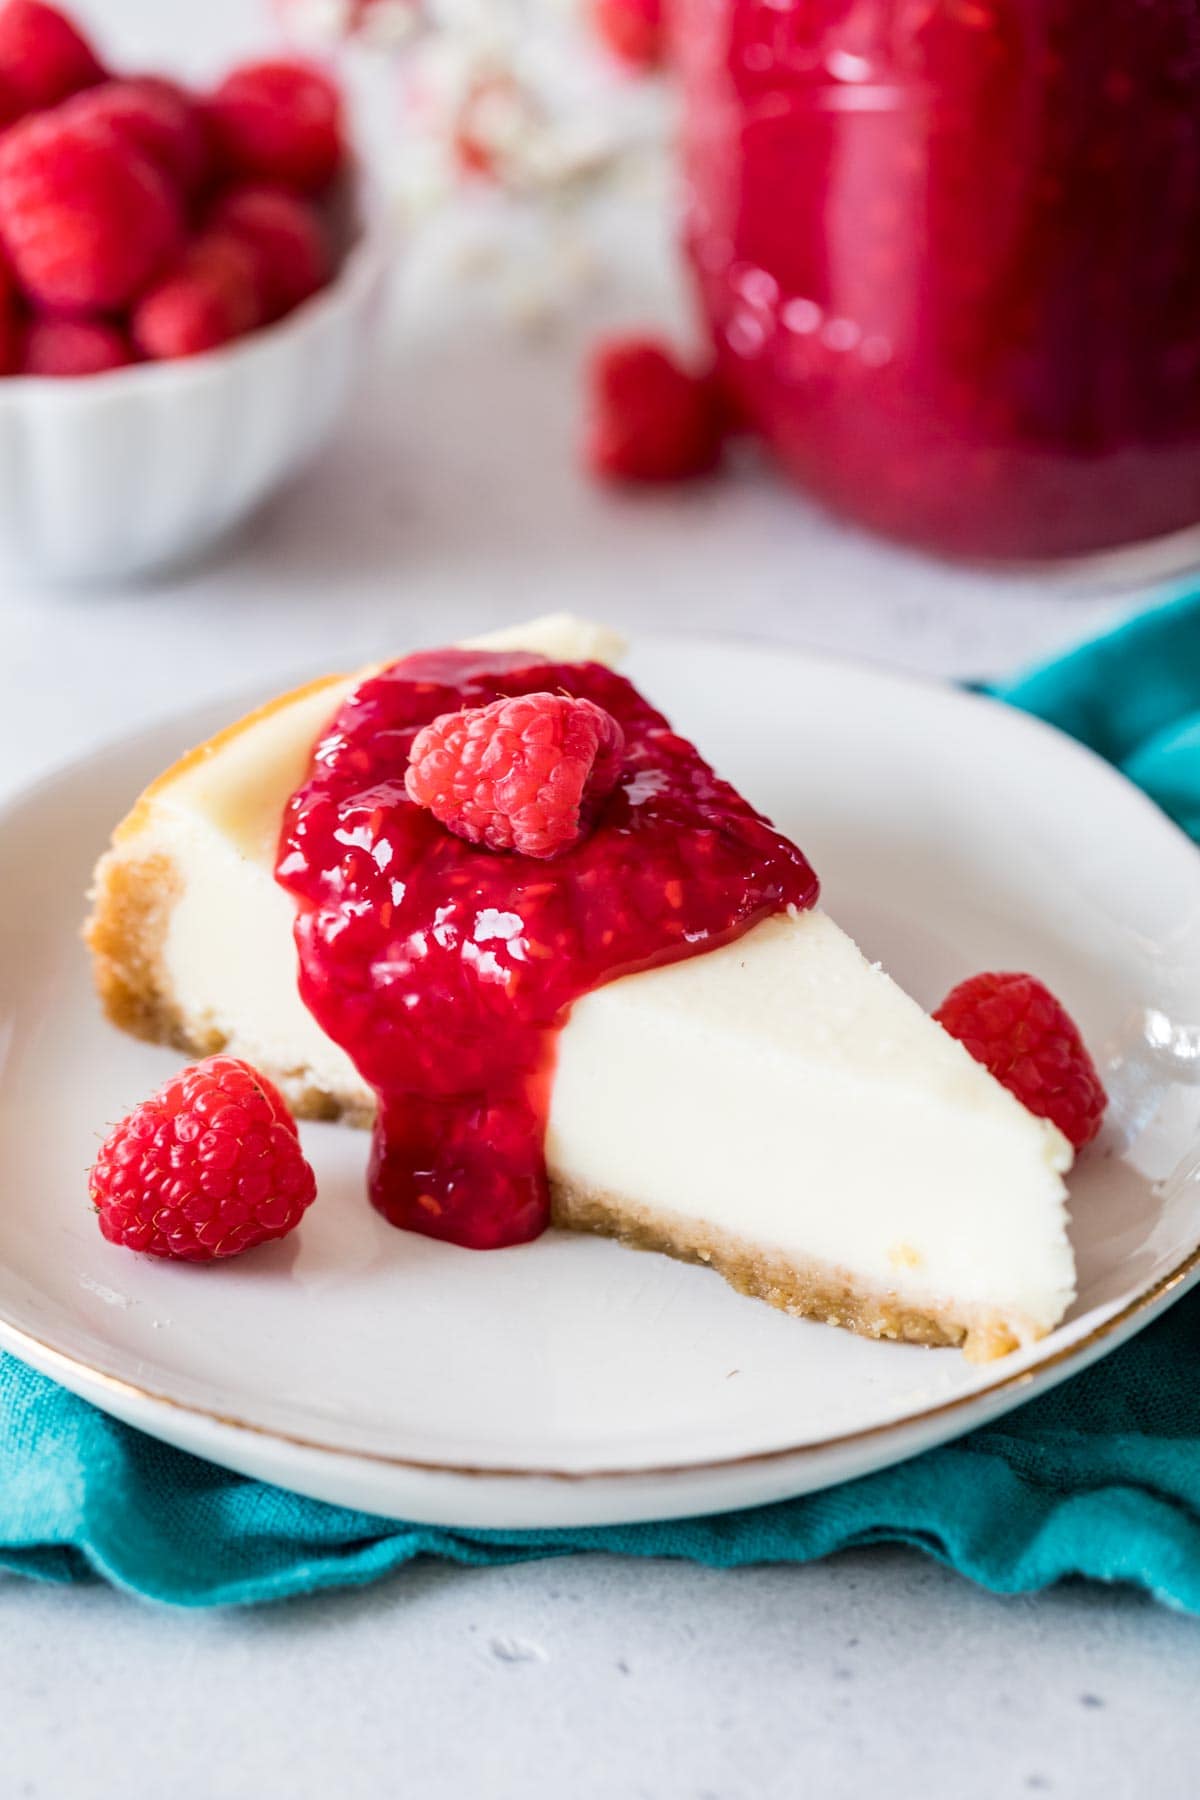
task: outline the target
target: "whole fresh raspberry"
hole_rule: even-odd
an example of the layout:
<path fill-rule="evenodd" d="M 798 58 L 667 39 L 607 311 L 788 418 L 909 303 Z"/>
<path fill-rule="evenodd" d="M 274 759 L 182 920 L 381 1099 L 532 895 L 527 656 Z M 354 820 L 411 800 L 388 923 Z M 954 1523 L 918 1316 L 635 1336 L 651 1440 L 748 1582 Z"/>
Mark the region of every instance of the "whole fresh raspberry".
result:
<path fill-rule="evenodd" d="M 330 256 L 323 225 L 313 206 L 294 193 L 280 187 L 263 184 L 247 184 L 229 189 L 217 199 L 208 219 L 213 228 L 232 235 L 244 243 L 256 258 L 263 321 L 279 318 L 324 286 L 330 274 Z"/>
<path fill-rule="evenodd" d="M 110 1242 L 162 1257 L 201 1262 L 229 1256 L 291 1232 L 316 1195 L 315 1176 L 301 1149 L 297 1129 L 278 1090 L 248 1063 L 220 1054 L 181 1071 L 117 1125 L 103 1144 L 90 1174 L 90 1192 L 102 1233 Z"/>
<path fill-rule="evenodd" d="M 140 299 L 131 316 L 131 334 L 139 353 L 152 360 L 173 360 L 211 351 L 247 333 L 262 322 L 258 262 L 249 248 L 230 233 L 213 231 L 194 240 L 166 276 Z"/>
<path fill-rule="evenodd" d="M 418 732 L 411 747 L 405 785 L 409 796 L 458 836 L 491 849 L 548 859 L 572 848 L 588 830 L 599 805 L 616 784 L 625 740 L 619 723 L 595 702 L 547 693 L 500 699 L 487 705 L 442 715 Z"/>
<path fill-rule="evenodd" d="M 22 112 L 49 108 L 71 95 L 105 79 L 105 71 L 87 40 L 61 11 L 38 0 L 9 0 L 0 9 L 0 82 L 18 99 Z"/>
<path fill-rule="evenodd" d="M 932 1016 L 1035 1115 L 1052 1121 L 1078 1150 L 1091 1141 L 1099 1131 L 1108 1101 L 1100 1077 L 1073 1020 L 1052 993 L 1038 979 L 1024 973 L 983 973 L 965 980 L 953 989 Z"/>
<path fill-rule="evenodd" d="M 129 302 L 175 254 L 182 232 L 180 209 L 173 187 L 155 166 L 110 132 L 73 126 L 52 112 L 21 121 L 0 139 L 0 237 L 19 281 L 29 295 L 49 308 L 70 311 L 115 311 Z"/>
<path fill-rule="evenodd" d="M 607 48 L 632 67 L 652 70 L 661 64 L 664 54 L 663 0 L 592 0 L 592 18 L 595 31 Z"/>
<path fill-rule="evenodd" d="M 152 163 L 171 181 L 182 196 L 190 198 L 202 188 L 208 172 L 209 150 L 201 115 L 182 89 L 161 78 L 145 77 L 105 83 L 75 97 L 58 112 L 59 120 L 76 126 L 106 128 Z"/>
<path fill-rule="evenodd" d="M 129 365 L 134 359 L 128 340 L 116 326 L 101 320 L 46 316 L 33 319 L 27 327 L 21 351 L 20 372 L 27 375 L 54 377 L 80 377 L 102 373 Z"/>
<path fill-rule="evenodd" d="M 230 174 L 275 183 L 305 192 L 315 192 L 327 186 L 341 169 L 345 156 L 339 89 L 325 73 L 310 64 L 292 61 L 270 61 L 242 66 L 229 74 L 208 101 L 207 116 L 221 159 Z"/>
<path fill-rule="evenodd" d="M 632 338 L 604 341 L 594 349 L 589 365 L 590 416 L 585 447 L 586 462 L 592 473 L 604 479 L 649 483 L 673 481 L 709 473 L 720 460 L 725 415 L 713 377 L 686 372 L 661 344 L 651 339 Z"/>

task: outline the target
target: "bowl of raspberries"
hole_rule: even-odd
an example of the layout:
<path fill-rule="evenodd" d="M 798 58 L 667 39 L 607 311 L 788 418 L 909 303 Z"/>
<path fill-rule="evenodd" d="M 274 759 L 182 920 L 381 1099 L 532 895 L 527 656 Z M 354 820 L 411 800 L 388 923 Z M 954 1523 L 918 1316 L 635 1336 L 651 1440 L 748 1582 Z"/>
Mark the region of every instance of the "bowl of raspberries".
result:
<path fill-rule="evenodd" d="M 65 11 L 37 0 L 0 0 L 0 559 L 58 579 L 93 581 L 141 575 L 192 556 L 236 525 L 318 449 L 339 414 L 369 334 L 386 266 L 379 225 L 346 138 L 339 89 L 323 68 L 297 60 L 264 60 L 237 67 L 203 93 L 158 74 L 115 74 Z"/>

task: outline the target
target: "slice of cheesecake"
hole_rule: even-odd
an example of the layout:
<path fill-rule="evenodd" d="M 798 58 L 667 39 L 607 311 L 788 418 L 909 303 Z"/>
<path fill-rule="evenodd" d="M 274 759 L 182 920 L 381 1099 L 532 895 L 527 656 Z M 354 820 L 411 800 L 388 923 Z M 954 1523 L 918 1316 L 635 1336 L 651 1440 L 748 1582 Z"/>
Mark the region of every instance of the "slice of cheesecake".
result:
<path fill-rule="evenodd" d="M 739 1288 L 786 1310 L 846 1325 L 868 1335 L 965 1347 L 980 1359 L 1001 1354 L 1052 1329 L 1074 1295 L 1063 1180 L 1073 1152 L 1057 1129 L 1029 1113 L 818 910 L 773 915 L 725 946 L 600 986 L 577 1001 L 559 1035 L 545 1144 L 555 1222 L 711 1264 Z M 319 1027 L 297 991 L 294 901 L 275 879 L 274 862 L 285 805 L 305 778 L 315 742 L 365 673 L 319 681 L 263 707 L 183 758 L 141 796 L 97 868 L 88 934 L 102 1003 L 121 1028 L 194 1054 L 227 1048 L 273 1075 L 300 1116 L 371 1121 L 376 1100 L 347 1055 Z M 621 648 L 609 632 L 556 617 L 481 642 L 538 653 L 556 662 L 611 661 Z"/>

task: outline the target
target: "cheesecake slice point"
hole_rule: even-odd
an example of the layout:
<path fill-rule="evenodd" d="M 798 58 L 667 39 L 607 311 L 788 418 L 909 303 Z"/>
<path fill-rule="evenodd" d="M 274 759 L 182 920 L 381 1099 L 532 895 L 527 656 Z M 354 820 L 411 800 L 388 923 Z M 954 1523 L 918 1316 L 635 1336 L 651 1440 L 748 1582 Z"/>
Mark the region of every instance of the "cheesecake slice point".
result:
<path fill-rule="evenodd" d="M 818 909 L 767 919 L 731 945 L 596 990 L 577 1003 L 561 1040 L 547 1142 L 557 1221 L 710 1264 L 740 1289 L 793 1312 L 851 1326 L 867 1335 L 933 1344 L 963 1343 L 981 1360 L 1041 1336 L 1057 1322 L 1074 1293 L 1074 1265 L 1066 1227 L 1064 1175 L 1072 1163 L 1072 1149 L 1056 1128 L 1034 1117 L 858 948 L 823 911 Z"/>

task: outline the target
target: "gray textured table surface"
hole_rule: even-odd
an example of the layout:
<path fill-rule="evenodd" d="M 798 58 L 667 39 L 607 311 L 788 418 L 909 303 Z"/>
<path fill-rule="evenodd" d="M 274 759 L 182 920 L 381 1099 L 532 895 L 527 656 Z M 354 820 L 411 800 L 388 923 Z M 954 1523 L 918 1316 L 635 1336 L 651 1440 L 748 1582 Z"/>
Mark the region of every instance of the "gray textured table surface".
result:
<path fill-rule="evenodd" d="M 1001 1602 L 908 1553 L 879 1550 L 808 1569 L 718 1573 L 589 1557 L 481 1573 L 419 1568 L 364 1594 L 327 1597 L 256 1614 L 178 1615 L 96 1588 L 60 1590 L 0 1582 L 0 1786 L 5 1794 L 72 1800 L 152 1790 L 172 1796 L 375 1795 L 759 1800 L 797 1793 L 979 1796 L 1193 1794 L 1200 1631 L 1136 1595 L 1080 1588 Z M 635 629 L 731 628 L 946 674 L 1001 669 L 1068 641 L 1129 603 L 1130 595 L 1075 593 L 1038 579 L 996 580 L 936 568 L 837 529 L 761 474 L 693 495 L 616 503 L 592 492 L 573 471 L 574 362 L 590 324 L 535 342 L 474 311 L 468 294 L 437 295 L 437 256 L 414 258 L 372 380 L 325 459 L 218 558 L 144 592 L 53 596 L 13 578 L 0 585 L 0 790 L 9 790 L 107 735 L 209 695 L 390 651 L 564 605 Z M 260 35 L 261 19 L 240 0 L 210 0 L 180 48 L 177 11 L 140 0 L 97 0 L 88 10 L 131 58 L 185 60 L 210 68 Z M 609 319 L 655 317 L 671 305 L 661 252 L 597 304 Z"/>
<path fill-rule="evenodd" d="M 783 1800 L 806 1793 L 832 1800 L 940 1794 L 959 1800 L 1019 1800 L 1030 1795 L 1179 1799 L 1194 1795 L 1200 1636 L 1194 1624 L 1133 1595 L 1075 1586 L 1044 1597 L 998 1600 L 909 1553 L 879 1549 L 805 1569 L 718 1572 L 588 1557 L 488 1572 L 417 1568 L 367 1593 L 304 1600 L 254 1614 L 183 1615 L 143 1607 L 101 1588 L 67 1591 L 0 1583 L 0 1766 L 5 1796 L 75 1800 L 154 1792 L 176 1800 L 404 1796 L 430 1800 Z"/>

